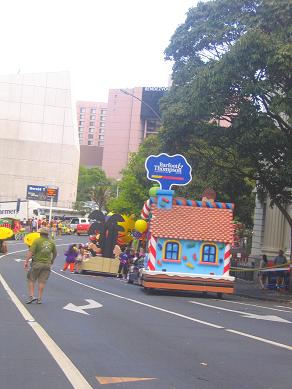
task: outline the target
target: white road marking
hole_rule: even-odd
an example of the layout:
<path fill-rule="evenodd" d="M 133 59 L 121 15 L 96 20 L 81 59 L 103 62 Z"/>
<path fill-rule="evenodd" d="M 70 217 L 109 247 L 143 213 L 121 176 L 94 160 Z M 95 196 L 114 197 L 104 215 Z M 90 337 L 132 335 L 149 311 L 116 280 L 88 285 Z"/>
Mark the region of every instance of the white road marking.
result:
<path fill-rule="evenodd" d="M 15 258 L 14 261 L 19 262 L 17 263 L 22 262 L 26 260 L 19 258 Z"/>
<path fill-rule="evenodd" d="M 210 300 L 218 302 L 230 303 L 234 304 L 238 304 L 247 306 L 251 306 L 265 309 L 277 311 L 282 312 L 291 313 L 290 311 L 279 309 L 274 308 L 265 306 L 258 305 L 256 304 L 246 303 L 238 302 L 234 301 L 226 300 L 210 299 Z M 283 306 L 279 306 L 277 307 L 281 307 Z M 287 308 L 289 309 L 288 306 Z"/>
<path fill-rule="evenodd" d="M 260 320 L 264 320 L 271 321 L 286 323 L 291 323 L 291 322 L 287 320 L 277 316 L 271 315 L 259 315 L 241 311 L 233 310 L 226 308 L 211 305 L 193 301 L 189 301 L 190 303 L 206 307 L 229 312 L 237 313 L 241 315 L 242 317 Z"/>
<path fill-rule="evenodd" d="M 224 327 L 216 325 L 212 323 L 206 322 L 199 320 L 183 315 L 179 314 L 175 312 L 166 310 L 161 308 L 132 299 L 121 296 L 101 289 L 96 288 L 73 279 L 65 276 L 62 274 L 53 271 L 53 273 L 70 281 L 99 292 L 131 302 L 154 309 L 160 311 L 167 313 L 189 320 L 210 326 L 214 328 L 221 329 L 226 330 L 224 331 L 231 332 L 239 334 L 237 335 L 245 336 L 252 339 L 265 343 L 292 351 L 292 346 L 276 342 L 268 339 L 257 337 L 253 335 L 247 333 L 239 332 L 235 330 L 229 329 L 225 329 Z"/>
<path fill-rule="evenodd" d="M 28 251 L 28 248 L 20 250 L 17 251 L 9 252 L 0 256 L 0 259 L 4 258 L 4 257 L 19 253 L 26 252 Z M 67 246 L 68 246 L 68 243 L 64 244 L 60 244 L 56 245 L 56 247 Z"/>
<path fill-rule="evenodd" d="M 292 351 L 292 346 L 287 345 L 269 340 L 265 338 L 259 337 L 253 335 L 238 331 L 230 329 L 225 329 L 225 331 L 236 334 L 242 336 L 259 341 L 263 342 L 264 343 L 271 344 L 271 345 L 286 349 L 290 351 Z"/>
<path fill-rule="evenodd" d="M 90 309 L 99 308 L 103 306 L 103 305 L 99 303 L 94 300 L 89 299 L 85 299 L 88 303 L 87 305 L 79 306 L 77 306 L 72 303 L 67 304 L 63 309 L 68 310 L 79 313 L 87 315 L 89 315 L 89 313 L 85 312 L 85 310 Z"/>
<path fill-rule="evenodd" d="M 287 345 L 269 340 L 264 338 L 256 337 L 250 334 L 236 331 L 237 330 L 228 329 L 228 330 L 221 326 L 206 322 L 192 318 L 179 314 L 175 312 L 165 310 L 161 308 L 157 307 L 141 302 L 121 296 L 115 294 L 101 289 L 95 288 L 91 286 L 72 279 L 61 274 L 53 270 L 52 271 L 53 273 L 70 281 L 79 284 L 83 286 L 100 292 L 106 294 L 138 304 L 144 306 L 174 315 L 183 318 L 209 326 L 215 328 L 219 329 L 223 329 L 226 331 L 236 333 L 239 335 L 269 344 L 292 351 L 292 346 Z M 21 250 L 10 254 L 27 251 L 28 250 Z M 9 255 L 9 254 L 5 254 L 1 256 L 0 255 L 0 259 L 5 256 Z M 63 246 L 67 244 L 58 245 L 58 246 Z"/>
<path fill-rule="evenodd" d="M 0 276 L 0 281 L 13 302 L 20 312 L 24 318 L 34 331 L 56 362 L 74 388 L 79 389 L 93 389 L 91 385 L 89 384 L 81 373 L 73 363 L 55 342 L 47 333 L 44 329 L 34 318 L 30 313 L 20 301 L 1 275 Z"/>
<path fill-rule="evenodd" d="M 292 307 L 284 306 L 280 305 L 276 305 L 277 307 L 284 308 L 291 310 L 292 310 Z M 290 311 L 289 310 L 289 312 L 290 312 Z"/>
<path fill-rule="evenodd" d="M 111 296 L 140 305 L 144 306 L 163 312 L 176 316 L 181 317 L 188 320 L 202 324 L 215 328 L 220 329 L 224 328 L 224 327 L 211 323 L 200 320 L 171 311 L 155 306 L 136 300 L 119 295 L 100 289 L 94 287 L 83 283 L 73 279 L 65 276 L 53 270 L 52 271 L 53 273 L 61 277 L 88 288 Z"/>

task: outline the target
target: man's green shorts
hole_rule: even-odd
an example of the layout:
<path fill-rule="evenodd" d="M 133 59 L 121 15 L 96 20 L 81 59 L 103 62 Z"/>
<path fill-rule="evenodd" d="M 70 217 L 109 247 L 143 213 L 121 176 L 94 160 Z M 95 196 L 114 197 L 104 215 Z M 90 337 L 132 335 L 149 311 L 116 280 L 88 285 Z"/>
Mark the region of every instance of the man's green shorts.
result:
<path fill-rule="evenodd" d="M 31 267 L 27 274 L 27 279 L 30 281 L 35 282 L 37 281 L 41 283 L 46 283 L 47 279 L 48 280 L 50 273 L 51 269 L 50 271 L 51 266 L 48 264 L 37 262 L 33 262 L 35 263 L 32 263 Z"/>

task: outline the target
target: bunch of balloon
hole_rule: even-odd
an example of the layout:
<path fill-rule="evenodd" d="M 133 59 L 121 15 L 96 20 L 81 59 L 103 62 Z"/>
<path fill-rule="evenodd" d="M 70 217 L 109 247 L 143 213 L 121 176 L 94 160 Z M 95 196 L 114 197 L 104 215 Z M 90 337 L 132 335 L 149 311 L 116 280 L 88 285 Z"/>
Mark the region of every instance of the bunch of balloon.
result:
<path fill-rule="evenodd" d="M 9 228 L 5 227 L 0 227 L 0 240 L 5 240 L 10 238 L 14 235 L 13 231 Z"/>
<path fill-rule="evenodd" d="M 135 230 L 141 233 L 142 234 L 147 231 L 148 227 L 148 224 L 145 220 L 141 219 L 140 219 L 135 222 Z"/>

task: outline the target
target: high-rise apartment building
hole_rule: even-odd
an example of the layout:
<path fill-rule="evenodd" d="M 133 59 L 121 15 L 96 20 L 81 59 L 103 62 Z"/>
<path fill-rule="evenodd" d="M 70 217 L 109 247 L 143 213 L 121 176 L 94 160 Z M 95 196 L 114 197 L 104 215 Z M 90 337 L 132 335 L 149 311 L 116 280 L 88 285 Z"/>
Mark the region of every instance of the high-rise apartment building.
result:
<path fill-rule="evenodd" d="M 98 102 L 78 101 L 77 104 L 77 121 L 78 127 L 79 141 L 80 145 L 96 146 L 103 147 L 104 145 L 104 135 L 105 125 L 107 114 L 107 104 Z"/>
<path fill-rule="evenodd" d="M 136 87 L 132 89 L 111 89 L 109 92 L 105 130 L 104 147 L 103 154 L 102 167 L 108 177 L 119 178 L 121 170 L 126 167 L 129 157 L 129 153 L 137 151 L 142 140 L 151 134 L 155 134 L 160 126 L 161 122 L 159 114 L 159 101 L 168 88 L 162 88 Z"/>

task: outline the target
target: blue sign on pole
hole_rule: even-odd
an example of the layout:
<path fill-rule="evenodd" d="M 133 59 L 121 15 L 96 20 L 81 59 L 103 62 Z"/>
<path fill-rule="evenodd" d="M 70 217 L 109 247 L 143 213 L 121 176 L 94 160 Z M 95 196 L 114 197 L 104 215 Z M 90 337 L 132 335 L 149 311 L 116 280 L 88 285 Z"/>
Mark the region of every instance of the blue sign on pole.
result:
<path fill-rule="evenodd" d="M 151 155 L 146 159 L 145 164 L 148 179 L 159 183 L 161 189 L 170 190 L 172 185 L 187 185 L 191 181 L 192 177 L 191 172 L 192 169 L 183 155 L 177 154 L 171 156 L 162 152 L 161 154 L 157 155 Z"/>
<path fill-rule="evenodd" d="M 28 185 L 27 188 L 27 192 L 26 199 L 46 201 L 47 198 L 46 193 L 46 186 L 34 185 Z"/>

